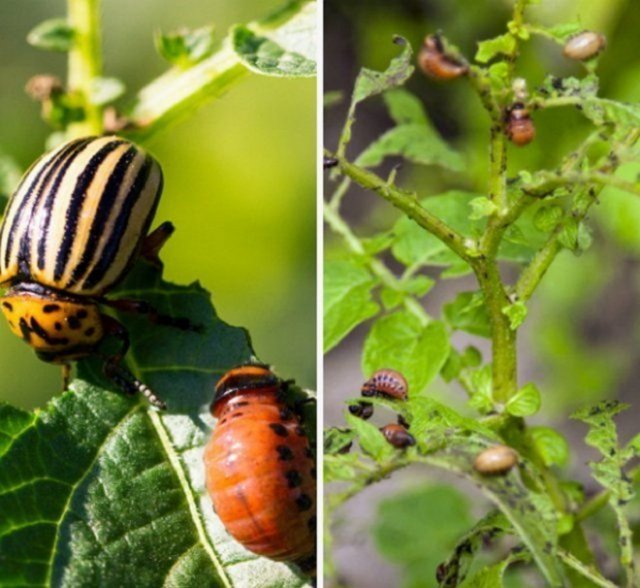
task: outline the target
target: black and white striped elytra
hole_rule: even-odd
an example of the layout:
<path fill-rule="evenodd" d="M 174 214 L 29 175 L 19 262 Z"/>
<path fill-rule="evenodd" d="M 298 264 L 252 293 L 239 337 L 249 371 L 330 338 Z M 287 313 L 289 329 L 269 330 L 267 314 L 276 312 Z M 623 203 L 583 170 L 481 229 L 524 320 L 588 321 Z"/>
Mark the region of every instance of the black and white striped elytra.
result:
<path fill-rule="evenodd" d="M 109 306 L 118 310 L 144 314 L 153 322 L 185 329 L 195 329 L 188 320 L 161 315 L 145 301 L 108 299 L 104 296 L 124 277 L 138 254 L 157 264 L 157 253 L 173 231 L 172 223 L 164 223 L 151 233 L 147 234 L 158 204 L 163 185 L 161 168 L 154 159 L 134 144 L 118 137 L 91 137 L 70 141 L 38 159 L 26 173 L 8 204 L 0 231 L 0 285 L 9 288 L 0 299 L 0 308 L 7 319 L 11 330 L 31 346 L 40 358 L 63 366 L 66 384 L 70 362 L 91 355 L 98 355 L 104 359 L 104 373 L 126 393 L 141 392 L 154 404 L 163 408 L 164 403 L 146 386 L 135 378 L 120 364 L 129 347 L 128 333 L 122 324 L 100 311 L 100 306 Z M 122 344 L 118 353 L 105 355 L 98 349 L 106 336 L 118 338 Z"/>
<path fill-rule="evenodd" d="M 0 234 L 0 284 L 18 280 L 30 280 L 55 289 L 79 295 L 100 295 L 117 283 L 125 274 L 150 226 L 162 189 L 162 172 L 157 162 L 134 144 L 116 137 L 78 139 L 65 144 L 36 161 L 25 176 L 8 204 Z"/>

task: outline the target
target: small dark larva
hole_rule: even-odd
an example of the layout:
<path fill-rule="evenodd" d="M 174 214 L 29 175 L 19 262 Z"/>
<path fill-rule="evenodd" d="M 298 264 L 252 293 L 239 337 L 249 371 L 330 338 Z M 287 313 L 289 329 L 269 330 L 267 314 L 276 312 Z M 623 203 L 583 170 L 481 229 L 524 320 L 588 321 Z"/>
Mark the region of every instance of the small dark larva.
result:
<path fill-rule="evenodd" d="M 388 424 L 380 429 L 387 441 L 396 448 L 402 449 L 416 444 L 416 440 L 402 425 L 396 424 Z"/>
<path fill-rule="evenodd" d="M 316 521 L 316 470 L 308 439 L 300 426 L 300 419 L 284 402 L 282 395 L 284 384 L 266 365 L 247 364 L 230 370 L 218 382 L 211 412 L 218 419 L 204 456 L 207 488 L 217 514 L 229 533 L 249 551 L 279 561 L 294 561 L 310 574 L 315 569 Z"/>
<path fill-rule="evenodd" d="M 524 146 L 530 143 L 535 137 L 536 132 L 535 127 L 528 111 L 523 103 L 515 103 L 507 110 L 506 119 L 506 133 L 509 140 L 517 146 Z"/>
<path fill-rule="evenodd" d="M 31 346 L 40 359 L 62 365 L 66 384 L 71 362 L 98 353 L 98 347 L 108 335 L 120 340 L 121 349 L 104 361 L 104 374 L 126 393 L 140 392 L 159 408 L 165 404 L 124 368 L 121 362 L 129 347 L 127 329 L 112 317 L 102 313 L 100 307 L 106 306 L 127 312 L 145 314 L 150 321 L 185 329 L 196 329 L 185 319 L 176 319 L 159 314 L 148 303 L 137 300 L 108 300 L 105 296 L 129 271 L 136 257 L 142 256 L 159 265 L 158 252 L 174 230 L 171 223 L 164 223 L 148 234 L 161 194 L 163 183 L 161 168 L 153 158 L 131 142 L 114 136 L 81 138 L 65 143 L 36 161 L 22 179 L 7 205 L 0 230 L 0 285 L 8 289 L 1 298 L 1 307 L 12 332 Z"/>
<path fill-rule="evenodd" d="M 440 39 L 437 35 L 430 35 L 425 38 L 422 46 L 418 54 L 417 61 L 419 67 L 427 76 L 437 80 L 449 80 L 457 78 L 467 74 L 469 66 L 456 60 L 444 52 L 444 48 Z"/>
<path fill-rule="evenodd" d="M 398 400 L 406 400 L 408 396 L 408 383 L 402 374 L 396 370 L 388 369 L 382 369 L 376 371 L 363 385 L 361 391 L 362 396 L 368 397 L 377 396 L 387 397 Z"/>
<path fill-rule="evenodd" d="M 495 445 L 481 452 L 476 458 L 474 462 L 474 468 L 480 473 L 484 475 L 493 475 L 504 474 L 514 467 L 518 462 L 518 455 L 516 451 L 510 447 L 502 445 Z"/>
<path fill-rule="evenodd" d="M 370 419 L 373 414 L 374 410 L 373 405 L 367 402 L 361 402 L 349 406 L 350 413 L 365 420 Z"/>
<path fill-rule="evenodd" d="M 563 54 L 568 58 L 581 61 L 586 61 L 596 56 L 606 48 L 606 37 L 599 33 L 591 31 L 584 31 L 569 38 L 563 49 Z"/>

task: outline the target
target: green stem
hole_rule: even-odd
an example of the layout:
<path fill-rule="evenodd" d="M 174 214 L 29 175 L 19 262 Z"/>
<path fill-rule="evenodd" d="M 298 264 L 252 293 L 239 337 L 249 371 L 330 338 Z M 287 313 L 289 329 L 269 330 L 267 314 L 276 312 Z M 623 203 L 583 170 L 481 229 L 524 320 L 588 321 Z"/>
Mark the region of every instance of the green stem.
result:
<path fill-rule="evenodd" d="M 558 555 L 565 564 L 598 586 L 605 588 L 616 588 L 616 585 L 605 578 L 596 570 L 592 567 L 585 564 L 571 554 L 563 550 L 558 550 Z"/>
<path fill-rule="evenodd" d="M 67 0 L 68 14 L 69 23 L 74 32 L 74 41 L 68 57 L 68 87 L 70 92 L 75 92 L 81 96 L 85 117 L 84 121 L 71 124 L 68 130 L 69 138 L 103 133 L 102 107 L 91 103 L 91 97 L 93 92 L 95 80 L 102 75 L 101 39 L 100 22 L 100 0 Z"/>
<path fill-rule="evenodd" d="M 136 138 L 145 139 L 210 100 L 221 95 L 242 78 L 249 74 L 249 70 L 243 65 L 227 39 L 220 50 L 211 56 L 187 69 L 173 68 L 138 92 L 137 99 L 129 114 L 133 129 L 129 134 Z"/>
<path fill-rule="evenodd" d="M 339 167 L 343 173 L 364 188 L 374 191 L 404 213 L 422 227 L 439 239 L 462 259 L 470 264 L 474 264 L 474 255 L 463 237 L 458 232 L 420 205 L 415 194 L 404 192 L 391 185 L 386 181 L 372 172 L 353 164 L 338 156 Z"/>

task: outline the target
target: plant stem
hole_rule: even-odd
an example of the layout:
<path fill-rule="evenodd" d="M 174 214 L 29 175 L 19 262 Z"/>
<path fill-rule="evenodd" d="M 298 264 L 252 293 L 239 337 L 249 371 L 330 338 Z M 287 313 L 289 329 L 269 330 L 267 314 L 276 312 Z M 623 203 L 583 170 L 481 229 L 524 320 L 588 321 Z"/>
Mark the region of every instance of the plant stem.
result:
<path fill-rule="evenodd" d="M 67 0 L 69 23 L 74 32 L 74 41 L 68 57 L 68 87 L 71 92 L 77 92 L 82 98 L 82 103 L 85 114 L 85 120 L 70 125 L 68 131 L 69 138 L 77 137 L 101 133 L 103 128 L 102 117 L 102 108 L 91 101 L 95 80 L 101 76 L 102 72 L 100 17 L 100 0 Z"/>
<path fill-rule="evenodd" d="M 470 264 L 474 264 L 474 256 L 472 251 L 468 248 L 464 238 L 459 233 L 426 209 L 420 205 L 415 194 L 403 192 L 372 172 L 351 163 L 341 157 L 337 157 L 341 171 L 362 187 L 378 193 L 386 200 L 399 209 L 418 224 L 439 239 L 462 259 Z"/>
<path fill-rule="evenodd" d="M 145 139 L 209 100 L 221 95 L 240 79 L 249 74 L 249 70 L 242 64 L 238 56 L 231 47 L 231 41 L 226 39 L 221 49 L 206 59 L 186 69 L 173 68 L 138 92 L 138 97 L 129 114 L 130 120 L 134 129 L 126 134 L 136 138 Z"/>
<path fill-rule="evenodd" d="M 588 566 L 571 554 L 563 550 L 558 550 L 558 555 L 565 564 L 598 586 L 605 588 L 616 588 L 616 585 L 605 578 L 601 576 L 601 574 L 590 566 Z"/>

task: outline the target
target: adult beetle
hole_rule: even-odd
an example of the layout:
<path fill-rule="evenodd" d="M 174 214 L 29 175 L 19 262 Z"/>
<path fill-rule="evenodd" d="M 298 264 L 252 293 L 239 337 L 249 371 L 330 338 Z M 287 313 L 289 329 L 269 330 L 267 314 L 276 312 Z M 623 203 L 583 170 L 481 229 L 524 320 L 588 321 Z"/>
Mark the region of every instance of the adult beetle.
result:
<path fill-rule="evenodd" d="M 123 325 L 100 310 L 103 305 L 117 310 L 146 314 L 151 321 L 184 329 L 195 329 L 188 321 L 161 315 L 146 302 L 133 300 L 109 300 L 104 296 L 124 278 L 139 254 L 159 264 L 157 253 L 173 231 L 172 223 L 164 223 L 151 233 L 147 234 L 158 204 L 163 184 L 162 172 L 158 163 L 137 146 L 121 138 L 111 136 L 80 138 L 66 143 L 39 158 L 26 173 L 8 203 L 0 230 L 0 285 L 8 289 L 0 299 L 1 307 L 12 331 L 30 345 L 42 360 L 62 365 L 65 388 L 68 382 L 71 361 L 94 355 L 104 357 L 104 374 L 126 393 L 142 392 L 155 406 L 165 408 L 164 402 L 126 370 L 121 362 L 129 347 L 129 336 Z M 112 355 L 101 354 L 99 347 L 108 334 L 117 337 L 121 343 L 120 351 Z"/>

